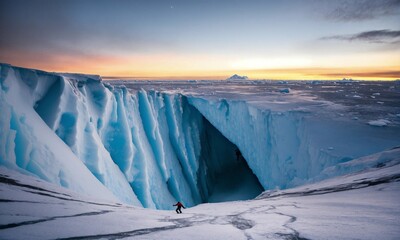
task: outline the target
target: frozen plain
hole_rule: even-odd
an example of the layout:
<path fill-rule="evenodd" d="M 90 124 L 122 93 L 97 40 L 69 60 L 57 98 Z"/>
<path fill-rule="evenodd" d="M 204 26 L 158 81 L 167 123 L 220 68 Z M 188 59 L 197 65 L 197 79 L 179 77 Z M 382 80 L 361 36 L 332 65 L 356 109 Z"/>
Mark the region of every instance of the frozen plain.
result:
<path fill-rule="evenodd" d="M 231 234 L 233 238 L 310 239 L 395 239 L 399 236 L 398 200 L 398 150 L 388 150 L 400 145 L 399 107 L 399 82 L 353 82 L 349 81 L 327 82 L 318 81 L 296 82 L 258 81 L 230 82 L 196 81 L 174 82 L 113 81 L 111 85 L 102 83 L 97 76 L 50 73 L 1 65 L 1 109 L 0 160 L 3 174 L 29 185 L 36 181 L 17 174 L 13 171 L 36 177 L 91 197 L 91 204 L 80 201 L 82 211 L 75 212 L 79 207 L 75 206 L 59 208 L 60 205 L 70 205 L 71 201 L 57 203 L 54 210 L 57 215 L 41 215 L 45 211 L 28 198 L 36 199 L 17 187 L 11 180 L 3 179 L 7 186 L 15 191 L 2 190 L 2 214 L 4 238 L 25 238 L 30 231 L 23 228 L 37 231 L 37 238 L 81 237 L 105 238 L 140 237 L 145 238 L 186 239 L 193 235 L 197 238 L 220 239 Z M 254 198 L 264 190 L 291 188 L 361 171 L 366 172 L 356 183 L 345 177 L 324 185 L 314 185 L 315 191 L 300 187 L 296 196 L 268 192 L 261 195 L 272 199 L 212 204 L 202 204 L 185 211 L 193 214 L 189 219 L 177 220 L 172 211 L 156 211 L 129 206 L 122 203 L 169 210 L 177 199 L 190 206 L 206 202 L 219 202 Z M 75 224 L 84 228 L 56 226 L 64 218 L 80 222 L 92 217 L 91 223 L 101 216 L 110 223 L 116 220 L 107 213 L 124 214 L 116 218 L 129 218 L 133 221 L 123 222 L 119 220 L 100 234 L 97 225 Z M 115 208 L 84 212 L 100 201 L 114 202 L 109 206 Z M 304 205 L 303 215 L 291 215 L 297 208 L 290 202 L 292 198 Z M 234 153 L 236 146 L 242 153 L 245 161 L 236 162 Z M 353 160 L 385 150 L 384 155 Z M 56 189 L 52 193 L 67 191 L 53 186 L 45 185 L 44 189 Z M 72 198 L 83 199 L 88 197 L 68 193 Z M 289 213 L 282 210 L 289 205 L 293 206 Z M 46 191 L 39 196 L 52 198 Z M 49 229 L 59 229 L 46 236 Z M 274 207 L 280 210 L 270 216 Z M 282 201 L 276 206 L 269 201 Z M 161 223 L 173 225 L 157 227 Z M 376 192 L 376 184 L 382 185 Z M 349 187 L 343 187 L 347 180 Z M 349 189 L 367 187 L 356 190 Z"/>

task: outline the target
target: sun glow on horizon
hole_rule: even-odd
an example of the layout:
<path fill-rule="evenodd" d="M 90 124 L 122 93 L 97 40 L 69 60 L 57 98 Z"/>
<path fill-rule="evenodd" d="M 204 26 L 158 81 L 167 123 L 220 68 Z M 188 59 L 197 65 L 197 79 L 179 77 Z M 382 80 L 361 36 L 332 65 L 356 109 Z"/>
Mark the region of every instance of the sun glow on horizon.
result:
<path fill-rule="evenodd" d="M 400 3 L 394 0 L 392 5 L 381 4 L 379 0 L 357 1 L 239 1 L 234 4 L 229 1 L 183 1 L 174 3 L 174 8 L 166 1 L 121 1 L 117 4 L 113 1 L 55 1 L 51 0 L 35 1 L 20 1 L 0 0 L 0 26 L 5 32 L 0 41 L 0 61 L 18 66 L 57 72 L 75 72 L 112 77 L 131 77 L 135 79 L 225 79 L 234 74 L 246 75 L 251 79 L 308 80 L 349 78 L 371 80 L 394 80 L 400 78 L 400 31 L 398 23 L 400 19 Z M 367 9 L 361 8 L 367 1 L 374 6 Z"/>
<path fill-rule="evenodd" d="M 299 59 L 288 60 L 282 58 L 277 60 L 253 59 L 240 61 L 213 57 L 209 59 L 205 56 L 189 58 L 166 56 L 158 56 L 153 58 L 149 56 L 142 58 L 90 57 L 79 59 L 67 56 L 59 57 L 50 62 L 43 62 L 21 61 L 10 62 L 11 65 L 38 69 L 53 72 L 68 72 L 100 75 L 107 79 L 118 79 L 118 77 L 125 79 L 160 80 L 223 80 L 234 74 L 245 75 L 254 80 L 261 79 L 288 80 L 311 80 L 315 79 L 326 80 L 335 80 L 345 78 L 350 78 L 362 80 L 396 80 L 400 78 L 400 64 L 385 66 L 379 66 L 375 67 L 369 66 L 362 67 L 358 66 L 349 67 L 337 66 L 312 66 L 311 61 Z"/>

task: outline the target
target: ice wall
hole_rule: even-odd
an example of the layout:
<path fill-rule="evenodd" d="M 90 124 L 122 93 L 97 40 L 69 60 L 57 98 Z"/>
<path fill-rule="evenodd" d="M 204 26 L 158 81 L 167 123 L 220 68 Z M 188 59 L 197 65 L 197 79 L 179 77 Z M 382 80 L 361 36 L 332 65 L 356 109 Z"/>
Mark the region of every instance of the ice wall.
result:
<path fill-rule="evenodd" d="M 96 76 L 48 73 L 41 71 L 19 68 L 1 63 L 0 93 L 1 105 L 0 130 L 0 164 L 27 174 L 32 174 L 47 181 L 81 192 L 115 201 L 117 199 L 130 204 L 152 208 L 169 209 L 178 200 L 190 206 L 203 202 L 222 200 L 226 194 L 236 194 L 235 199 L 253 196 L 263 189 L 284 188 L 323 178 L 323 170 L 342 162 L 379 151 L 400 144 L 397 133 L 364 125 L 319 118 L 304 112 L 270 110 L 258 108 L 244 101 L 224 99 L 212 100 L 206 98 L 148 91 L 129 91 L 124 87 L 116 87 L 105 84 Z M 252 187 L 246 187 L 229 180 L 236 175 Z M 236 162 L 235 150 L 237 146 L 242 152 L 245 162 Z M 335 174 L 342 174 L 338 169 Z"/>
<path fill-rule="evenodd" d="M 256 107 L 243 101 L 222 99 L 214 100 L 209 100 L 201 98 L 189 98 L 189 103 L 196 107 L 201 113 L 206 118 L 227 138 L 239 148 L 253 171 L 265 189 L 279 188 L 283 189 L 325 178 L 320 174 L 324 169 L 349 160 L 381 151 L 396 146 L 400 145 L 400 128 L 380 128 L 372 127 L 362 123 L 353 121 L 342 121 L 321 116 L 317 113 L 312 113 L 304 111 L 279 111 Z M 335 175 L 343 174 L 346 170 L 336 169 Z"/>
<path fill-rule="evenodd" d="M 190 206 L 206 201 L 200 194 L 197 178 L 201 148 L 201 135 L 204 118 L 197 110 L 187 103 L 185 97 L 178 95 L 169 95 L 144 91 L 129 93 L 126 88 L 113 87 L 103 84 L 98 77 L 66 74 L 53 74 L 40 71 L 18 68 L 3 64 L 1 65 L 2 103 L 4 109 L 23 109 L 13 117 L 2 115 L 1 122 L 2 135 L 1 164 L 13 168 L 33 174 L 48 181 L 86 193 L 86 189 L 80 189 L 64 182 L 80 182 L 80 177 L 72 174 L 67 176 L 58 172 L 52 164 L 67 163 L 69 158 L 79 159 L 86 167 L 80 167 L 91 173 L 97 185 L 86 183 L 94 188 L 101 183 L 120 200 L 131 204 L 164 209 L 172 208 L 172 204 L 179 200 Z M 40 147 L 30 143 L 35 142 L 37 136 L 41 137 L 45 149 L 49 149 L 50 154 L 44 151 L 35 154 Z M 49 133 L 41 136 L 39 130 L 33 134 L 28 135 L 30 128 L 39 129 L 38 124 Z M 16 127 L 13 118 L 22 119 Z M 59 151 L 68 149 L 68 154 Z M 22 88 L 25 93 L 18 93 Z M 24 160 L 24 165 L 18 162 Z M 20 140 L 19 135 L 25 136 Z M 56 143 L 51 140 L 57 138 Z M 35 168 L 30 165 L 40 166 Z"/>
<path fill-rule="evenodd" d="M 82 162 L 71 150 L 46 124 L 34 110 L 34 106 L 35 102 L 43 97 L 53 83 L 59 81 L 63 81 L 59 76 L 48 74 L 44 72 L 13 68 L 7 65 L 0 65 L 1 76 L 0 81 L 1 86 L 0 95 L 0 107 L 1 111 L 0 124 L 0 164 L 4 166 L 21 172 L 25 174 L 32 174 L 47 181 L 93 196 L 97 198 L 112 201 L 118 201 L 111 191 L 98 181 L 89 170 Z M 57 112 L 57 103 L 54 103 L 55 109 Z"/>

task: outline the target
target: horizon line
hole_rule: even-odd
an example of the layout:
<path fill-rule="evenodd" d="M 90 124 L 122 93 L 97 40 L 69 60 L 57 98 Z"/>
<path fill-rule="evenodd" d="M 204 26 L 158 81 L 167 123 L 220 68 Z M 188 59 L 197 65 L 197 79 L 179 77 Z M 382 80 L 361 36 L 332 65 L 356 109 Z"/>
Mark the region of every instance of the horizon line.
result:
<path fill-rule="evenodd" d="M 125 81 L 223 81 L 232 82 L 261 81 L 400 81 L 400 79 L 387 79 L 383 78 L 371 79 L 346 78 L 338 79 L 340 78 L 330 79 L 319 78 L 311 79 L 294 79 L 262 78 L 255 78 L 243 79 L 231 80 L 219 78 L 193 78 L 187 77 L 189 78 L 183 77 L 147 77 L 125 76 L 120 77 L 118 76 L 101 76 L 102 80 L 109 81 L 116 81 L 120 80 Z"/>
<path fill-rule="evenodd" d="M 312 67 L 306 68 L 285 68 L 263 69 L 249 69 L 211 71 L 181 72 L 172 73 L 163 75 L 163 73 L 155 70 L 153 76 L 150 71 L 146 77 L 146 73 L 130 75 L 114 73 L 108 74 L 99 70 L 96 74 L 94 70 L 83 69 L 77 68 L 76 70 L 69 68 L 63 69 L 42 67 L 29 65 L 25 66 L 17 64 L 12 64 L 4 62 L 0 62 L 2 64 L 23 68 L 27 68 L 42 71 L 62 74 L 63 73 L 91 75 L 96 75 L 101 77 L 102 79 L 111 81 L 113 80 L 162 81 L 171 80 L 169 81 L 190 80 L 210 80 L 221 81 L 226 80 L 230 77 L 235 74 L 242 76 L 249 76 L 247 80 L 254 81 L 260 80 L 283 81 L 307 81 L 311 80 L 332 81 L 337 81 L 345 79 L 351 79 L 357 81 L 393 81 L 400 80 L 400 73 L 395 66 L 370 69 L 365 69 L 361 67 L 347 68 Z"/>

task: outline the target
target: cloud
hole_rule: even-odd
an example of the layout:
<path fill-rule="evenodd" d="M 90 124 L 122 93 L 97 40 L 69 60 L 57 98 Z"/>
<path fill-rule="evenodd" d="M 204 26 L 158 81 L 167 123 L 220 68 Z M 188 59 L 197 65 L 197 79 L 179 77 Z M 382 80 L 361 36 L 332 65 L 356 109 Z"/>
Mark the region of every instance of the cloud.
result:
<path fill-rule="evenodd" d="M 398 44 L 400 39 L 400 31 L 395 30 L 395 31 L 384 29 L 382 30 L 377 30 L 361 32 L 356 34 L 346 35 L 336 35 L 324 37 L 320 38 L 320 40 L 333 40 L 354 41 L 364 41 L 372 43 L 385 43 Z"/>
<path fill-rule="evenodd" d="M 400 11 L 400 0 L 343 0 L 337 2 L 336 6 L 333 7 L 333 10 L 329 11 L 326 17 L 331 20 L 340 21 L 359 21 L 375 19 L 383 16 L 394 15 L 398 14 Z"/>

